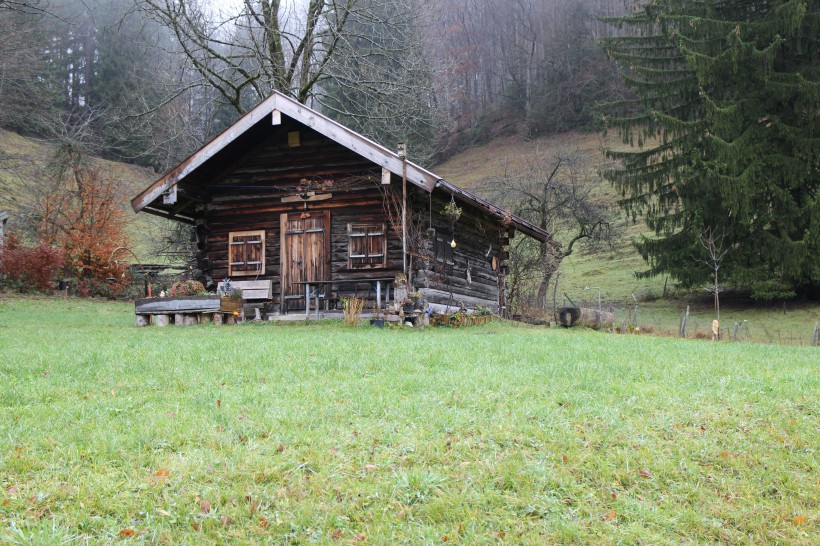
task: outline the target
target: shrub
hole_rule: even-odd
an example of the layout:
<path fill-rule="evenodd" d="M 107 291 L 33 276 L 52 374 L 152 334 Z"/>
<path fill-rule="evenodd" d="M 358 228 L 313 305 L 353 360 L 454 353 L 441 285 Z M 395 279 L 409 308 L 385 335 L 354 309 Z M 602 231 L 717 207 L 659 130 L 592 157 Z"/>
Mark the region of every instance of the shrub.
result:
<path fill-rule="evenodd" d="M 111 278 L 104 280 L 93 278 L 82 279 L 77 283 L 76 292 L 79 297 L 99 297 L 109 299 L 129 298 L 128 290 L 131 280 L 129 276 L 121 276 L 119 279 Z"/>
<path fill-rule="evenodd" d="M 4 285 L 21 292 L 45 291 L 55 287 L 55 282 L 59 272 L 63 269 L 65 261 L 64 253 L 46 244 L 42 243 L 35 247 L 26 247 L 20 244 L 18 239 L 11 233 L 6 239 L 4 244 L 0 249 L 0 271 Z"/>
<path fill-rule="evenodd" d="M 172 285 L 168 293 L 169 296 L 191 296 L 200 295 L 206 293 L 204 285 L 198 281 L 190 279 L 188 280 L 180 281 Z"/>

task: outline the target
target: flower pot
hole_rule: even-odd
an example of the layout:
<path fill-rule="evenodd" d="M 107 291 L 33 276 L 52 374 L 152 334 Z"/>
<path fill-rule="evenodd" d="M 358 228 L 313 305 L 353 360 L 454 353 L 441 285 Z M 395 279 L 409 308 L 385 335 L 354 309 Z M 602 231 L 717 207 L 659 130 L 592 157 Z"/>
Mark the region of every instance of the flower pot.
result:
<path fill-rule="evenodd" d="M 243 306 L 243 300 L 224 296 L 220 296 L 220 311 L 224 312 L 228 312 L 241 311 Z"/>
<path fill-rule="evenodd" d="M 412 313 L 414 310 L 414 306 L 411 302 L 411 304 L 407 304 L 403 305 L 403 311 L 405 314 Z"/>
<path fill-rule="evenodd" d="M 384 326 L 384 319 L 370 319 L 370 325 L 374 327 L 381 328 L 385 327 Z"/>

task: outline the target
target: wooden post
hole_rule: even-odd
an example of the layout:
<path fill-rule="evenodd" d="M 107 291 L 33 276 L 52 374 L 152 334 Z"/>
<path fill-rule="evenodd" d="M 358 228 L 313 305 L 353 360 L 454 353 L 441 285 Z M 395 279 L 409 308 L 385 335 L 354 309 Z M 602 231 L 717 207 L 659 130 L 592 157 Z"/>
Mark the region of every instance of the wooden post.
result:
<path fill-rule="evenodd" d="M 174 318 L 174 325 L 180 326 L 184 325 L 184 314 L 182 313 L 175 313 Z"/>
<path fill-rule="evenodd" d="M 185 326 L 189 326 L 196 325 L 198 322 L 198 315 L 194 314 L 185 314 L 183 318 L 183 325 Z"/>
<path fill-rule="evenodd" d="M 142 327 L 147 326 L 149 325 L 150 315 L 138 314 L 136 315 L 135 316 L 135 325 L 138 327 Z"/>
<path fill-rule="evenodd" d="M 202 313 L 199 318 L 200 323 L 203 324 L 211 323 L 212 321 L 212 314 L 210 313 Z"/>
<path fill-rule="evenodd" d="M 687 305 L 685 312 L 681 320 L 679 330 L 679 337 L 686 337 L 687 333 L 687 327 L 689 312 L 689 306 Z"/>
<path fill-rule="evenodd" d="M 231 313 L 232 314 L 228 314 L 224 323 L 228 325 L 234 325 L 236 324 L 236 320 L 235 316 Z"/>
<path fill-rule="evenodd" d="M 153 322 L 159 327 L 167 327 L 170 323 L 170 315 L 166 314 L 158 314 L 153 316 Z"/>
<path fill-rule="evenodd" d="M 219 312 L 217 312 L 213 314 L 213 323 L 218 326 L 223 324 L 223 314 Z"/>

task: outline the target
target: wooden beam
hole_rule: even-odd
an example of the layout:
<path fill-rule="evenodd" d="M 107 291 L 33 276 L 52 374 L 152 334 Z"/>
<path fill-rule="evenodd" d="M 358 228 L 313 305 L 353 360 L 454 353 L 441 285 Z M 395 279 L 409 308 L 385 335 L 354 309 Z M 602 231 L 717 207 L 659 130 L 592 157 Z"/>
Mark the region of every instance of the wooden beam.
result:
<path fill-rule="evenodd" d="M 301 195 L 288 196 L 281 198 L 281 203 L 304 202 L 309 202 L 329 200 L 333 197 L 333 193 L 321 194 L 315 194 L 315 192 L 307 192 L 306 197 L 303 198 Z"/>
<path fill-rule="evenodd" d="M 132 200 L 131 204 L 134 211 L 138 212 L 146 207 L 164 193 L 169 187 L 183 179 L 209 159 L 253 126 L 274 109 L 276 93 L 258 105 L 235 123 L 226 129 L 202 148 L 189 157 Z"/>
<path fill-rule="evenodd" d="M 281 120 L 281 113 L 279 110 L 275 109 L 271 112 L 271 117 L 272 125 L 281 125 L 282 121 Z"/>
<path fill-rule="evenodd" d="M 176 216 L 172 215 L 170 211 L 153 207 L 146 207 L 141 211 L 154 215 L 192 225 L 197 224 L 193 218 L 182 216 Z"/>

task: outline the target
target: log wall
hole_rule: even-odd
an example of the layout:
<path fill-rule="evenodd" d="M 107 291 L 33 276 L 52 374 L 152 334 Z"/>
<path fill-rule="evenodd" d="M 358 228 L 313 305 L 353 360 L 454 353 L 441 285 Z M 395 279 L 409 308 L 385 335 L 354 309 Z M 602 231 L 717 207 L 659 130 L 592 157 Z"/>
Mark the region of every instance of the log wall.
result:
<path fill-rule="evenodd" d="M 333 296 L 350 295 L 354 288 L 346 279 L 379 278 L 392 277 L 402 269 L 402 245 L 399 213 L 395 209 L 392 218 L 385 212 L 384 191 L 392 191 L 400 200 L 402 179 L 393 175 L 389 186 L 381 186 L 382 170 L 362 157 L 299 124 L 293 122 L 248 135 L 246 151 L 227 158 L 224 172 L 210 172 L 211 182 L 201 170 L 197 183 L 209 190 L 207 203 L 198 205 L 194 216 L 207 232 L 207 241 L 200 255 L 200 267 L 217 282 L 228 276 L 229 232 L 261 230 L 265 233 L 265 270 L 258 276 L 235 276 L 234 280 L 270 279 L 274 285 L 273 302 L 281 300 L 281 251 L 280 214 L 319 211 L 330 211 L 330 243 L 329 270 L 332 279 L 343 283 L 332 287 Z M 478 210 L 463 205 L 463 214 L 453 227 L 440 212 L 451 199 L 443 190 L 434 191 L 432 202 L 432 228 L 446 230 L 457 242 L 452 264 L 443 264 L 435 260 L 435 239 L 426 240 L 423 233 L 430 225 L 431 197 L 422 189 L 409 183 L 411 275 L 414 288 L 419 289 L 428 301 L 439 304 L 499 307 L 504 302 L 503 259 L 505 228 Z M 387 266 L 383 268 L 353 269 L 348 268 L 348 223 L 384 224 L 388 231 Z M 301 142 L 297 148 L 288 146 L 288 132 L 299 130 Z M 304 183 L 314 195 L 308 200 L 302 201 L 298 187 Z M 497 259 L 498 269 L 492 269 L 492 257 Z"/>
<path fill-rule="evenodd" d="M 437 234 L 445 232 L 455 239 L 457 245 L 453 252 L 453 265 L 437 261 L 435 254 L 435 239 L 420 238 L 422 248 L 420 253 L 427 256 L 414 260 L 413 283 L 422 293 L 425 299 L 432 303 L 457 307 L 462 304 L 469 309 L 478 306 L 490 307 L 495 311 L 499 311 L 499 273 L 502 263 L 500 259 L 502 227 L 488 220 L 484 214 L 462 205 L 462 214 L 458 221 L 451 225 L 441 211 L 450 200 L 448 195 L 441 193 L 433 195 L 431 215 L 429 195 L 416 195 L 414 224 L 425 228 L 431 223 Z M 491 268 L 494 256 L 499 270 Z"/>
<path fill-rule="evenodd" d="M 343 191 L 328 191 L 333 194 L 332 199 L 305 203 L 282 203 L 282 195 L 240 195 L 216 198 L 201 210 L 208 230 L 207 248 L 202 257 L 207 257 L 212 265 L 208 274 L 218 281 L 228 276 L 228 259 L 229 233 L 234 231 L 265 230 L 265 241 L 266 269 L 258 278 L 273 280 L 273 300 L 279 302 L 281 294 L 280 277 L 280 255 L 281 249 L 280 214 L 330 210 L 330 270 L 333 280 L 391 277 L 402 269 L 402 254 L 401 233 L 393 230 L 384 209 L 382 192 L 376 187 L 369 190 Z M 348 264 L 348 223 L 364 223 L 385 224 L 388 231 L 387 267 L 371 269 L 349 269 Z M 339 296 L 353 294 L 353 288 L 342 284 L 343 291 Z M 233 280 L 248 280 L 257 278 L 256 276 L 236 276 Z"/>

